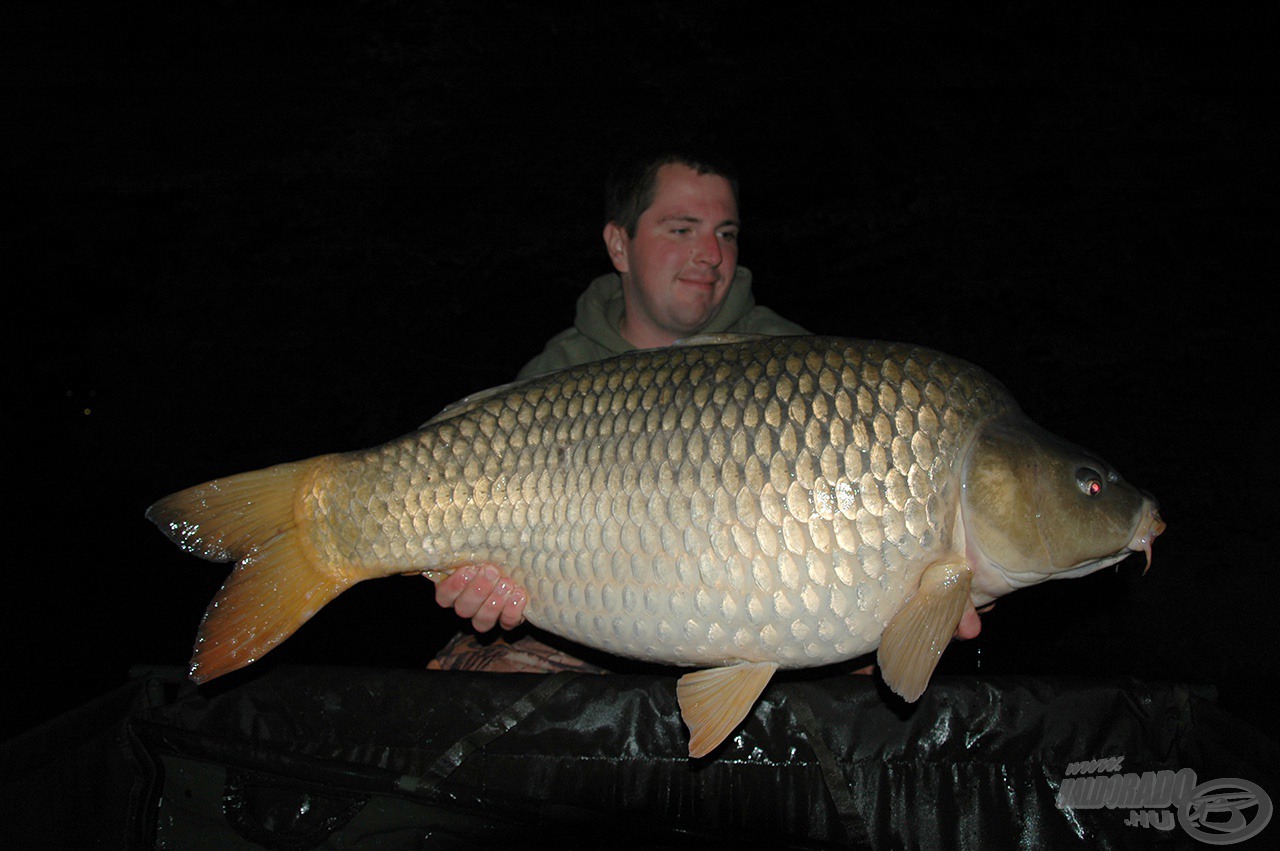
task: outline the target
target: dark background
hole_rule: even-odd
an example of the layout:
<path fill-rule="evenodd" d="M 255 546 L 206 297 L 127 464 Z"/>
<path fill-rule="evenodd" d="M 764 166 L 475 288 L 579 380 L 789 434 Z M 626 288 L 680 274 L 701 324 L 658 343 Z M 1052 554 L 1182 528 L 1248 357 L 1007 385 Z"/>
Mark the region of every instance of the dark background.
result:
<path fill-rule="evenodd" d="M 1118 675 L 1213 684 L 1227 710 L 1265 729 L 1273 716 L 1255 692 L 1276 681 L 1275 448 L 1271 321 L 1277 217 L 1274 21 L 1237 12 L 1087 11 L 1068 3 L 999 3 L 978 12 L 946 5 L 848 14 L 842 4 L 802 4 L 786 12 L 745 14 L 737 3 L 386 3 L 51 3 L 9 6 L 3 15 L 3 258 L 7 286 L 3 646 L 8 738 L 124 682 L 131 664 L 185 664 L 201 612 L 227 572 L 175 549 L 142 516 L 154 499 L 211 477 L 398 437 L 461 395 L 505 381 L 571 319 L 579 291 L 607 266 L 600 239 L 600 181 L 614 154 L 635 139 L 699 137 L 735 159 L 743 176 L 743 263 L 756 273 L 758 300 L 817 332 L 922 342 L 990 368 L 1042 425 L 1099 452 L 1160 500 L 1169 527 L 1144 578 L 1137 558 L 1086 579 L 1034 588 L 1000 601 L 978 640 L 953 647 L 943 662 L 948 673 Z M 352 589 L 265 661 L 420 667 L 457 625 L 435 606 L 426 580 L 398 577 Z"/>

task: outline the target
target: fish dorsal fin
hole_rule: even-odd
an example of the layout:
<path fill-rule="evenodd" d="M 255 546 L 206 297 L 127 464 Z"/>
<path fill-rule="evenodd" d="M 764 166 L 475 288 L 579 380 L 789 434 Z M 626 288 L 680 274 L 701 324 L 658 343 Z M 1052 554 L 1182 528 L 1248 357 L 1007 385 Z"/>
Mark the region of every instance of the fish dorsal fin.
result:
<path fill-rule="evenodd" d="M 693 672 L 682 676 L 677 683 L 677 696 L 683 720 L 690 731 L 689 754 L 693 757 L 703 757 L 721 743 L 738 725 L 750 710 L 778 667 L 776 662 L 756 662 L 739 664 Z"/>
<path fill-rule="evenodd" d="M 704 345 L 740 343 L 764 339 L 768 339 L 770 335 L 746 333 L 716 332 L 718 333 L 702 333 L 679 339 L 672 345 L 678 347 Z"/>
<path fill-rule="evenodd" d="M 932 564 L 926 569 L 916 592 L 890 621 L 883 633 L 878 653 L 878 660 L 884 682 L 896 693 L 909 702 L 914 702 L 923 693 L 942 654 L 952 638 L 969 601 L 972 576 L 968 563 L 963 561 L 949 561 Z"/>
<path fill-rule="evenodd" d="M 476 392 L 448 405 L 422 425 L 423 428 L 460 415 L 479 406 L 492 397 L 500 394 L 534 379 L 526 378 Z"/>

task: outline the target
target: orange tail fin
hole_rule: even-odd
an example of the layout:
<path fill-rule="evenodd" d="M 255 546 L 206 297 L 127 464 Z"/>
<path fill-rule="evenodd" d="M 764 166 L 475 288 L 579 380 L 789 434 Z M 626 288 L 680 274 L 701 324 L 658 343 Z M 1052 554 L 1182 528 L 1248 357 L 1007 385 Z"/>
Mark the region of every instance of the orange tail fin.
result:
<path fill-rule="evenodd" d="M 205 560 L 239 562 L 206 611 L 200 627 L 188 676 L 200 684 L 252 663 L 288 637 L 311 616 L 357 580 L 345 577 L 321 564 L 296 515 L 301 490 L 309 485 L 321 458 L 264 469 L 220 479 L 165 497 L 149 508 L 146 514 L 175 543 Z"/>

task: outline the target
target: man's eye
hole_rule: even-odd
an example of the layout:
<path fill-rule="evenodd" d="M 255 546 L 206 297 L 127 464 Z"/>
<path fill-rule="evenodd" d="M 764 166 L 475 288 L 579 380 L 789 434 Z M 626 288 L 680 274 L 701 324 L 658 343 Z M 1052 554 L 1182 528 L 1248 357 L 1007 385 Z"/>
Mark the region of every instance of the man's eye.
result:
<path fill-rule="evenodd" d="M 735 231 L 725 231 L 720 234 L 720 238 L 728 242 L 735 242 L 738 237 L 738 233 Z"/>

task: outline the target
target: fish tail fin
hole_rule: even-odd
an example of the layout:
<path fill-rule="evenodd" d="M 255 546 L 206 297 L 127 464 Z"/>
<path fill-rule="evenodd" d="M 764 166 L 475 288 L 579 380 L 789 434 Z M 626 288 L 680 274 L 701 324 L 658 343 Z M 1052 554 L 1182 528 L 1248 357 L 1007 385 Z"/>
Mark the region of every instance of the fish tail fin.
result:
<path fill-rule="evenodd" d="M 237 565 L 205 612 L 194 648 L 188 677 L 199 684 L 250 664 L 284 640 L 327 603 L 359 579 L 325 565 L 307 535 L 308 521 L 297 511 L 301 498 L 328 456 L 223 478 L 164 497 L 148 509 L 146 514 L 174 543 L 205 559 L 222 562 L 237 561 Z"/>

